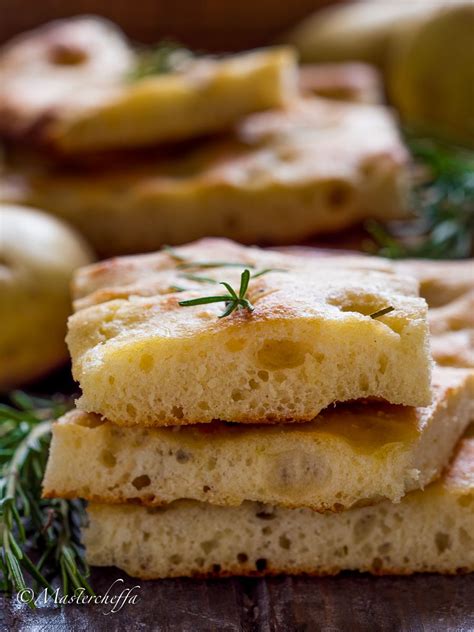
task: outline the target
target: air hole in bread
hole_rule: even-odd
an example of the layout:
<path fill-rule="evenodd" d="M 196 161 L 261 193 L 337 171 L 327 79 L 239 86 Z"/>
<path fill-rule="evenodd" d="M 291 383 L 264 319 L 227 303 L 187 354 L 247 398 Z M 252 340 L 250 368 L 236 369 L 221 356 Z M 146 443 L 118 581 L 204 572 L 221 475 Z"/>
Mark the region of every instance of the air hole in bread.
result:
<path fill-rule="evenodd" d="M 279 537 L 279 545 L 281 548 L 286 550 L 290 549 L 291 545 L 291 540 L 285 535 L 283 535 Z"/>
<path fill-rule="evenodd" d="M 449 534 L 441 532 L 437 532 L 435 535 L 435 542 L 438 553 L 442 554 L 451 547 L 451 539 Z"/>
<path fill-rule="evenodd" d="M 308 351 L 307 347 L 303 343 L 290 340 L 267 340 L 261 347 L 257 353 L 257 360 L 260 365 L 266 369 L 271 370 L 294 368 L 303 364 L 305 360 L 305 356 Z"/>
<path fill-rule="evenodd" d="M 50 62 L 55 65 L 66 66 L 75 66 L 83 64 L 88 60 L 88 55 L 87 51 L 80 47 L 67 42 L 58 42 L 50 47 L 48 58 Z"/>
<path fill-rule="evenodd" d="M 237 556 L 237 561 L 241 564 L 245 563 L 248 561 L 248 557 L 246 553 L 239 553 Z"/>
<path fill-rule="evenodd" d="M 244 395 L 243 394 L 240 390 L 236 389 L 235 388 L 232 392 L 231 397 L 233 401 L 241 401 L 245 399 Z"/>
<path fill-rule="evenodd" d="M 175 554 L 171 556 L 170 555 L 169 560 L 172 565 L 176 565 L 181 563 L 182 562 L 182 558 L 180 555 L 176 554 Z"/>
<path fill-rule="evenodd" d="M 114 468 L 117 462 L 116 456 L 110 451 L 106 449 L 102 450 L 99 456 L 99 461 L 107 468 Z"/>
<path fill-rule="evenodd" d="M 257 374 L 261 381 L 266 382 L 269 380 L 269 374 L 267 371 L 260 370 Z"/>
<path fill-rule="evenodd" d="M 176 458 L 177 462 L 182 464 L 186 463 L 191 460 L 192 456 L 190 453 L 182 449 L 178 449 L 176 453 Z"/>
<path fill-rule="evenodd" d="M 136 409 L 131 403 L 127 404 L 126 409 L 127 413 L 130 417 L 135 418 L 137 413 Z"/>
<path fill-rule="evenodd" d="M 262 572 L 267 568 L 267 560 L 264 558 L 260 558 L 255 561 L 255 566 L 257 571 Z"/>
<path fill-rule="evenodd" d="M 149 373 L 152 369 L 154 365 L 154 359 L 152 355 L 150 354 L 144 354 L 140 356 L 139 366 L 140 370 L 144 372 L 145 373 Z"/>
<path fill-rule="evenodd" d="M 173 406 L 171 412 L 172 416 L 176 418 L 177 419 L 182 419 L 184 416 L 183 408 L 179 406 Z"/>
<path fill-rule="evenodd" d="M 132 481 L 132 485 L 138 490 L 139 490 L 148 486 L 152 483 L 148 475 L 140 475 L 142 476 L 135 477 Z"/>
<path fill-rule="evenodd" d="M 242 350 L 245 346 L 245 339 L 241 338 L 232 338 L 226 342 L 226 348 L 231 352 L 237 352 L 242 351 Z"/>

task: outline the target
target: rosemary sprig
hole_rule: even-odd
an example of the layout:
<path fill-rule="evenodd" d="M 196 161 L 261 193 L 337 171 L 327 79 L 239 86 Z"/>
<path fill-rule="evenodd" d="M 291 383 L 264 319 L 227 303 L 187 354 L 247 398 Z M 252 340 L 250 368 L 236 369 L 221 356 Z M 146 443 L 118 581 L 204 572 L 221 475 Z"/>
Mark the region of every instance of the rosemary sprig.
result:
<path fill-rule="evenodd" d="M 164 245 L 161 249 L 175 260 L 177 264 L 176 268 L 180 270 L 191 269 L 204 269 L 226 267 L 248 268 L 252 270 L 255 266 L 252 264 L 241 262 L 234 262 L 215 260 L 193 261 L 179 254 L 172 246 Z"/>
<path fill-rule="evenodd" d="M 372 319 L 375 319 L 385 315 L 391 312 L 395 309 L 393 306 L 388 306 L 386 307 L 381 309 L 369 315 Z"/>
<path fill-rule="evenodd" d="M 0 404 L 0 590 L 8 592 L 20 591 L 31 584 L 36 592 L 40 587 L 53 594 L 51 582 L 57 574 L 62 577 L 62 587 L 64 594 L 68 594 L 69 589 L 83 587 L 88 593 L 94 594 L 87 581 L 88 568 L 84 561 L 79 539 L 79 523 L 84 511 L 80 501 L 67 501 L 59 499 L 41 499 L 41 487 L 50 443 L 52 420 L 64 412 L 66 407 L 51 400 L 41 400 L 29 397 L 23 393 L 16 393 L 11 398 L 16 407 Z M 34 607 L 35 595 L 31 594 L 30 605 Z"/>
<path fill-rule="evenodd" d="M 221 283 L 216 280 L 212 278 L 193 274 L 189 273 L 185 273 L 178 275 L 181 277 L 193 281 L 205 284 L 216 284 Z M 267 268 L 255 273 L 251 273 L 251 279 L 257 278 L 269 273 L 274 272 L 288 272 L 284 269 L 272 268 Z"/>
<path fill-rule="evenodd" d="M 415 220 L 395 223 L 388 229 L 376 222 L 368 222 L 367 227 L 376 245 L 377 254 L 393 258 L 415 257 L 440 259 L 469 257 L 472 253 L 474 241 L 474 153 L 437 141 L 407 136 L 407 141 L 417 164 L 425 173 L 425 177 L 415 185 L 412 200 L 417 216 Z"/>
<path fill-rule="evenodd" d="M 193 53 L 188 49 L 173 40 L 164 40 L 155 46 L 144 50 L 138 53 L 135 67 L 129 75 L 129 80 L 135 81 L 146 77 L 178 71 L 188 62 L 193 58 Z"/>
<path fill-rule="evenodd" d="M 228 291 L 228 295 L 219 295 L 202 297 L 179 302 L 179 305 L 183 307 L 201 305 L 220 302 L 224 302 L 226 309 L 218 318 L 223 318 L 228 316 L 236 310 L 243 308 L 251 312 L 255 309 L 254 308 L 246 296 L 251 276 L 249 269 L 245 269 L 241 275 L 240 286 L 238 294 L 230 284 L 226 282 L 220 282 Z"/>

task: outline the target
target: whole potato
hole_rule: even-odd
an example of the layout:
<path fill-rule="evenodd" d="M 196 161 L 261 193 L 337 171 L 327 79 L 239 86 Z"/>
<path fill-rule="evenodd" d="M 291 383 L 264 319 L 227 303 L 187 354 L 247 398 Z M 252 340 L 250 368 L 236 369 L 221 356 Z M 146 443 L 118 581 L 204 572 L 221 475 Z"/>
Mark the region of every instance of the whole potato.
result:
<path fill-rule="evenodd" d="M 297 48 L 301 61 L 305 63 L 322 62 L 364 61 L 381 67 L 385 65 L 388 43 L 395 28 L 401 27 L 425 15 L 432 13 L 438 4 L 424 0 L 413 0 L 405 2 L 389 2 L 378 0 L 362 0 L 360 1 L 331 6 L 316 12 L 291 31 L 284 40 Z"/>
<path fill-rule="evenodd" d="M 425 20 L 417 22 L 395 32 L 390 43 L 387 72 L 389 98 L 398 110 L 404 123 L 419 131 L 439 136 L 465 145 L 474 146 L 474 1 L 444 7 Z"/>
<path fill-rule="evenodd" d="M 65 344 L 66 322 L 71 309 L 69 284 L 73 271 L 78 267 L 89 263 L 92 259 L 91 252 L 83 240 L 64 223 L 36 209 L 1 204 L 0 212 L 0 390 L 4 391 L 20 386 L 26 382 L 42 376 L 65 361 L 68 356 Z"/>

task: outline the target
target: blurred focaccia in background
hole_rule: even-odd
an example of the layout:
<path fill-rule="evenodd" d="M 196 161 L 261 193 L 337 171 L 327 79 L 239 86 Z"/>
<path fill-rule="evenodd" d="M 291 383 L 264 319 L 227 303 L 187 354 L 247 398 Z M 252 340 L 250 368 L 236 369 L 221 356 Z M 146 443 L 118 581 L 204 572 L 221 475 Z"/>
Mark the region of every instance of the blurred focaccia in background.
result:
<path fill-rule="evenodd" d="M 289 243 L 354 225 L 369 217 L 389 219 L 405 215 L 409 159 L 390 113 L 382 107 L 343 103 L 315 98 L 294 100 L 287 108 L 249 115 L 238 124 L 232 135 L 175 152 L 165 159 L 162 153 L 126 160 L 124 165 L 78 170 L 28 168 L 5 175 L 0 186 L 0 198 L 39 206 L 71 222 L 89 239 L 98 253 L 104 256 L 153 250 L 164 244 L 181 244 L 205 236 L 225 236 L 244 243 Z"/>
<path fill-rule="evenodd" d="M 383 69 L 390 100 L 400 112 L 403 122 L 417 130 L 447 138 L 470 146 L 474 145 L 474 128 L 472 118 L 474 106 L 474 3 L 470 0 L 391 2 L 376 0 L 363 0 L 345 5 L 331 7 L 315 14 L 290 33 L 287 40 L 296 46 L 304 62 L 346 61 L 359 60 L 372 63 Z"/>
<path fill-rule="evenodd" d="M 0 391 L 6 391 L 19 386 L 26 382 L 40 377 L 67 360 L 68 355 L 65 343 L 66 323 L 71 308 L 69 283 L 73 272 L 76 268 L 91 262 L 92 258 L 90 251 L 83 241 L 73 230 L 57 219 L 35 209 L 4 205 L 0 205 L 0 320 Z"/>
<path fill-rule="evenodd" d="M 314 94 L 322 97 L 361 103 L 378 104 L 383 103 L 383 92 L 382 79 L 376 68 L 368 64 L 352 62 L 354 63 L 332 63 L 306 64 L 300 67 L 299 75 L 300 79 L 299 83 L 302 94 Z"/>
<path fill-rule="evenodd" d="M 297 67 L 293 51 L 288 48 L 276 48 L 217 58 L 189 56 L 180 68 L 171 68 L 172 72 L 145 76 L 135 73 L 139 65 L 139 56 L 131 49 L 121 33 L 107 23 L 95 18 L 77 18 L 72 20 L 59 21 L 23 35 L 6 46 L 0 54 L 0 130 L 5 134 L 30 132 L 40 143 L 51 145 L 58 151 L 72 154 L 127 147 L 134 147 L 184 139 L 227 128 L 245 114 L 281 105 L 297 93 Z"/>

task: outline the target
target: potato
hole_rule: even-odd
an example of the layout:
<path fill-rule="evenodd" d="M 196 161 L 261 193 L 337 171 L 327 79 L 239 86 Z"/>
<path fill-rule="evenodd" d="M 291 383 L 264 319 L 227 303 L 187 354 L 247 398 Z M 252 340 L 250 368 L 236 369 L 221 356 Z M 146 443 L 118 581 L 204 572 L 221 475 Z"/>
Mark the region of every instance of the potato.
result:
<path fill-rule="evenodd" d="M 470 146 L 474 146 L 474 127 L 473 123 L 474 99 L 474 0 L 441 0 L 435 3 L 424 0 L 391 3 L 374 0 L 363 0 L 348 5 L 331 7 L 312 16 L 289 34 L 287 40 L 296 46 L 303 62 L 340 61 L 362 60 L 376 65 L 382 68 L 390 102 L 399 110 L 403 123 L 414 130 Z"/>
<path fill-rule="evenodd" d="M 468 2 L 443 8 L 422 22 L 414 23 L 404 29 L 397 30 L 390 43 L 387 71 L 388 88 L 390 99 L 399 111 L 403 122 L 418 131 L 434 134 L 465 145 L 474 146 L 474 2 Z"/>
<path fill-rule="evenodd" d="M 388 42 L 394 29 L 399 26 L 414 20 L 419 16 L 433 11 L 433 4 L 425 1 L 403 3 L 399 2 L 391 3 L 378 0 L 367 0 L 343 5 L 332 6 L 317 12 L 304 21 L 289 34 L 285 40 L 297 47 L 302 62 L 349 61 L 355 60 L 364 61 L 380 66 L 384 66 Z"/>
<path fill-rule="evenodd" d="M 64 340 L 66 329 L 66 321 L 71 309 L 69 286 L 71 276 L 75 268 L 88 263 L 93 259 L 89 248 L 75 232 L 64 223 L 36 209 L 1 204 L 0 212 L 0 390 L 5 391 L 40 377 L 65 362 L 68 356 Z"/>

